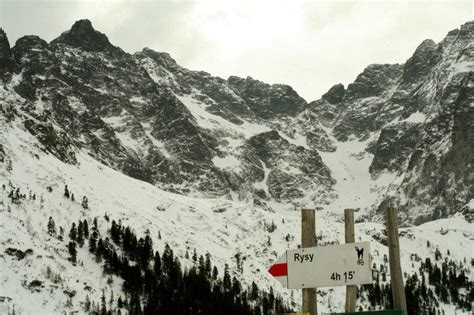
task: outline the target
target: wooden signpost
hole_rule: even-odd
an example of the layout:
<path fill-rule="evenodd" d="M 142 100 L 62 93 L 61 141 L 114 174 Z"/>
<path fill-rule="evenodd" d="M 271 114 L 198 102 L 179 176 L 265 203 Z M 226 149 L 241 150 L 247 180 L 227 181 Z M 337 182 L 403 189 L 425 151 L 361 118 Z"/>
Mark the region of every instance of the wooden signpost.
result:
<path fill-rule="evenodd" d="M 396 208 L 387 208 L 387 231 L 388 237 L 389 257 L 389 261 L 391 282 L 392 292 L 394 307 L 398 309 L 407 310 L 406 298 L 405 294 L 403 278 L 401 268 L 399 246 L 398 223 L 398 217 Z"/>
<path fill-rule="evenodd" d="M 316 246 L 315 217 L 315 209 L 302 209 L 301 217 L 302 219 L 302 227 L 301 248 L 310 248 Z M 316 287 L 307 286 L 306 288 L 303 288 L 302 297 L 302 312 L 308 312 L 312 315 L 317 315 L 317 291 Z"/>
<path fill-rule="evenodd" d="M 345 314 L 370 314 L 374 315 L 383 314 L 401 315 L 406 314 L 406 301 L 400 262 L 398 233 L 397 210 L 390 207 L 387 211 L 387 227 L 389 242 L 389 254 L 392 290 L 395 310 L 353 313 L 356 307 L 357 285 L 372 283 L 371 259 L 369 242 L 361 242 L 355 243 L 354 218 L 354 209 L 345 209 L 345 238 L 346 244 L 334 245 L 316 247 L 315 218 L 314 209 L 302 209 L 302 248 L 286 250 L 267 271 L 286 287 L 292 289 L 303 289 L 303 314 L 317 315 L 316 287 L 339 286 L 346 286 L 346 297 Z"/>
<path fill-rule="evenodd" d="M 344 213 L 345 217 L 345 240 L 346 244 L 355 242 L 355 237 L 354 214 L 354 209 L 345 209 Z M 357 290 L 357 286 L 353 285 L 348 285 L 346 288 L 346 293 L 345 312 L 354 312 L 356 308 Z"/>

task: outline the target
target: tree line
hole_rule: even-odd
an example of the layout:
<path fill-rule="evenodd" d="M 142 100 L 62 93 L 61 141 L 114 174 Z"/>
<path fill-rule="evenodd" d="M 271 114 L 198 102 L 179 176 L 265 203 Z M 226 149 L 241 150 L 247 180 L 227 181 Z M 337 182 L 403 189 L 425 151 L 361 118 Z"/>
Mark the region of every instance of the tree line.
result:
<path fill-rule="evenodd" d="M 106 235 L 100 235 L 96 217 L 90 229 L 86 219 L 72 224 L 69 231 L 69 240 L 67 246 L 70 256 L 70 262 L 77 264 L 77 246 L 82 247 L 88 242 L 88 252 L 93 255 L 97 263 L 101 263 L 105 274 L 118 276 L 123 279 L 123 289 L 125 296 L 118 296 L 116 303 L 106 303 L 103 295 L 100 302 L 92 303 L 88 297 L 83 310 L 92 314 L 120 314 L 125 310 L 133 315 L 144 314 L 195 314 L 262 315 L 291 312 L 291 308 L 284 302 L 282 298 L 274 293 L 272 286 L 268 291 L 259 289 L 255 281 L 246 289 L 237 278 L 231 276 L 228 264 L 222 272 L 212 263 L 210 254 L 198 255 L 195 250 L 190 260 L 194 263 L 188 268 L 183 268 L 179 258 L 175 254 L 170 245 L 166 244 L 162 254 L 154 250 L 152 240 L 148 232 L 142 237 L 138 237 L 131 228 L 113 220 Z M 49 235 L 56 235 L 54 220 L 50 216 L 47 226 Z"/>
<path fill-rule="evenodd" d="M 405 290 L 408 314 L 445 314 L 440 308 L 441 303 L 454 305 L 459 309 L 467 312 L 472 311 L 471 301 L 474 301 L 474 287 L 472 282 L 467 275 L 469 268 L 462 263 L 457 263 L 447 257 L 443 259 L 440 252 L 437 248 L 435 251 L 435 262 L 432 262 L 430 258 L 425 258 L 424 261 L 416 255 L 413 264 L 419 263 L 418 271 L 411 275 L 405 274 Z M 381 264 L 378 269 L 375 263 L 373 269 L 377 270 L 373 284 L 361 286 L 358 292 L 358 297 L 361 301 L 368 300 L 370 305 L 369 310 L 379 309 L 381 307 L 387 309 L 393 309 L 392 293 L 390 284 L 387 280 L 387 265 Z"/>

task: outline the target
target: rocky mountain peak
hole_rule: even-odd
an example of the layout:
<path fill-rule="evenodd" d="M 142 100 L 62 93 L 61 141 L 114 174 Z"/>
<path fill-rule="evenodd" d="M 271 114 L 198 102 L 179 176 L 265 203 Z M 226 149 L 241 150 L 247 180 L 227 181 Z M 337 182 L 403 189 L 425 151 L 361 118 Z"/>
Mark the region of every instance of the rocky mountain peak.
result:
<path fill-rule="evenodd" d="M 10 55 L 10 46 L 7 35 L 6 35 L 5 31 L 1 28 L 0 29 L 0 58 L 8 58 Z"/>
<path fill-rule="evenodd" d="M 290 86 L 282 84 L 269 84 L 256 80 L 249 76 L 245 79 L 235 76 L 230 76 L 227 80 L 228 85 L 242 97 L 248 105 L 251 110 L 259 117 L 265 119 L 271 119 L 278 115 L 287 115 L 294 116 L 302 111 L 307 105 L 306 101 L 297 94 Z"/>
<path fill-rule="evenodd" d="M 436 48 L 436 43 L 431 39 L 425 39 L 416 49 L 413 55 L 417 55 L 425 53 L 428 51 L 432 50 Z"/>
<path fill-rule="evenodd" d="M 75 33 L 81 32 L 85 33 L 89 32 L 90 33 L 95 33 L 95 31 L 90 20 L 86 19 L 82 19 L 75 22 L 71 28 L 70 32 Z"/>
<path fill-rule="evenodd" d="M 6 34 L 2 28 L 0 28 L 0 77 L 2 77 L 4 73 L 9 72 L 11 72 L 13 68 L 13 62 L 11 57 L 11 53 L 10 46 L 7 35 Z"/>
<path fill-rule="evenodd" d="M 469 21 L 467 22 L 461 26 L 460 31 L 464 33 L 470 33 L 474 32 L 474 21 Z"/>
<path fill-rule="evenodd" d="M 437 47 L 436 43 L 430 39 L 426 39 L 418 46 L 411 58 L 407 60 L 406 64 L 404 66 L 403 81 L 406 83 L 412 83 L 416 82 L 418 78 L 424 77 L 432 68 L 436 63 L 438 58 Z"/>
<path fill-rule="evenodd" d="M 473 37 L 474 31 L 474 21 L 469 21 L 464 24 L 458 29 L 451 30 L 447 35 L 443 42 L 448 41 L 449 41 L 455 38 L 458 39 L 469 39 Z"/>
<path fill-rule="evenodd" d="M 243 84 L 243 82 L 247 79 L 244 79 L 240 77 L 232 75 L 228 77 L 227 82 L 232 85 L 239 85 Z M 249 81 L 252 80 L 253 80 L 249 75 L 247 78 Z"/>
<path fill-rule="evenodd" d="M 18 39 L 15 44 L 14 49 L 15 50 L 19 50 L 35 48 L 43 49 L 48 47 L 48 43 L 44 40 L 42 39 L 38 36 L 32 35 L 27 35 L 29 36 L 24 36 Z"/>
<path fill-rule="evenodd" d="M 345 96 L 346 99 L 355 99 L 381 95 L 384 92 L 393 84 L 393 80 L 397 78 L 400 73 L 402 66 L 398 64 L 372 64 L 365 68 L 363 72 L 357 76 L 356 80 L 348 86 L 346 95 Z"/>
<path fill-rule="evenodd" d="M 345 88 L 343 84 L 339 83 L 331 87 L 322 97 L 322 98 L 332 104 L 336 104 L 341 102 L 346 92 Z"/>
<path fill-rule="evenodd" d="M 154 60 L 157 64 L 161 65 L 166 68 L 173 68 L 177 66 L 177 62 L 173 59 L 169 53 L 163 52 L 158 52 L 151 49 L 147 47 L 145 47 L 141 52 L 137 53 L 148 57 Z"/>
<path fill-rule="evenodd" d="M 51 42 L 54 44 L 61 43 L 75 47 L 81 48 L 87 51 L 99 51 L 114 50 L 118 49 L 110 43 L 106 35 L 100 32 L 96 31 L 93 27 L 91 22 L 87 19 L 83 19 L 75 22 L 69 31 L 67 31 L 62 34 L 56 39 Z"/>

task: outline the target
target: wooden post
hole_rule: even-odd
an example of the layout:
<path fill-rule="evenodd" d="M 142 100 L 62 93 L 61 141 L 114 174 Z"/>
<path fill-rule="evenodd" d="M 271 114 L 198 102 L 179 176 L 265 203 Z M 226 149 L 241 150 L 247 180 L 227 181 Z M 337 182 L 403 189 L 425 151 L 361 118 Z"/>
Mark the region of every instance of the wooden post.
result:
<path fill-rule="evenodd" d="M 345 221 L 345 243 L 354 243 L 355 241 L 354 215 L 354 209 L 344 209 Z M 346 295 L 345 312 L 355 312 L 356 308 L 357 289 L 357 285 L 350 285 L 346 287 Z"/>
<path fill-rule="evenodd" d="M 392 292 L 393 298 L 394 308 L 403 310 L 406 314 L 407 310 L 406 299 L 404 287 L 403 277 L 401 268 L 400 257 L 399 239 L 398 230 L 398 214 L 396 208 L 389 207 L 387 210 L 387 230 L 388 238 L 389 256 L 390 272 Z"/>
<path fill-rule="evenodd" d="M 316 244 L 315 221 L 315 209 L 302 209 L 302 248 L 309 247 L 314 247 Z M 302 313 L 308 313 L 311 315 L 317 315 L 317 303 L 316 296 L 317 288 L 309 288 L 303 289 L 302 300 Z"/>

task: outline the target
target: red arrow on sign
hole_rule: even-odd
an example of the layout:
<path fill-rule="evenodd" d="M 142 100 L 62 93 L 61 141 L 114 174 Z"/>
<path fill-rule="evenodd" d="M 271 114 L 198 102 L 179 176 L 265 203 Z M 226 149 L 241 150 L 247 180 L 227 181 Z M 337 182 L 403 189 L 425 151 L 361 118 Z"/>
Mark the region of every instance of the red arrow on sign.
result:
<path fill-rule="evenodd" d="M 274 278 L 284 286 L 287 287 L 288 285 L 288 267 L 286 257 L 286 252 L 284 255 L 280 256 L 274 264 L 270 266 L 269 270 L 268 271 Z"/>
<path fill-rule="evenodd" d="M 277 263 L 279 264 L 274 264 L 270 267 L 268 271 L 272 276 L 277 277 L 287 276 L 288 274 L 287 264 L 285 263 Z"/>

